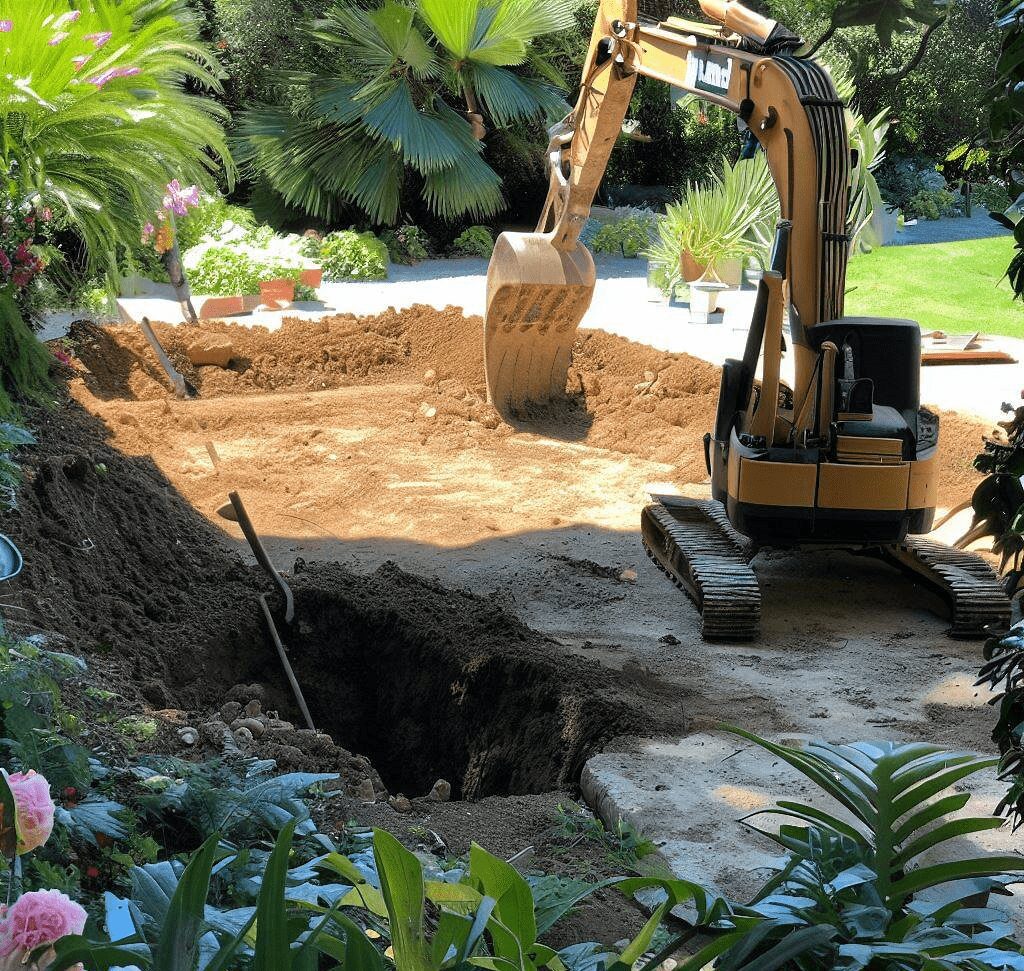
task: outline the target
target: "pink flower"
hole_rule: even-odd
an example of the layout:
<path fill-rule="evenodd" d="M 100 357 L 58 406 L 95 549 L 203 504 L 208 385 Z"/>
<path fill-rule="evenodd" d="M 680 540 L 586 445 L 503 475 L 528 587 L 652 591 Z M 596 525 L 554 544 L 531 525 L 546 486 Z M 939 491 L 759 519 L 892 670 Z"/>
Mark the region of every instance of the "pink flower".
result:
<path fill-rule="evenodd" d="M 85 54 L 87 55 L 78 55 L 72 58 L 72 63 L 76 72 L 81 70 L 89 61 L 92 55 Z"/>
<path fill-rule="evenodd" d="M 4 252 L 0 251 L 0 269 L 6 277 L 11 273 L 12 265 L 10 258 Z"/>
<path fill-rule="evenodd" d="M 54 35 L 48 42 L 48 46 L 53 47 L 57 46 L 70 36 L 69 32 L 63 31 Z"/>
<path fill-rule="evenodd" d="M 18 951 L 28 953 L 40 947 L 51 945 L 65 936 L 82 934 L 87 918 L 86 910 L 58 890 L 41 890 L 24 894 L 0 916 L 0 957 L 6 958 Z"/>
<path fill-rule="evenodd" d="M 163 200 L 163 209 L 172 211 L 175 215 L 182 216 L 187 215 L 189 207 L 199 206 L 200 198 L 199 188 L 195 185 L 182 189 L 179 181 L 175 178 L 167 186 L 167 193 Z"/>
<path fill-rule="evenodd" d="M 102 48 L 112 37 L 112 31 L 103 31 L 84 35 L 83 39 L 91 41 L 96 49 Z"/>
<path fill-rule="evenodd" d="M 44 223 L 48 223 L 52 220 L 53 216 L 52 211 L 49 207 L 44 207 L 41 213 L 41 218 Z"/>
<path fill-rule="evenodd" d="M 53 829 L 54 817 L 54 804 L 50 795 L 50 788 L 45 778 L 31 769 L 28 773 L 15 773 L 8 776 L 7 781 L 14 799 L 16 811 L 16 826 L 18 837 L 18 855 L 25 854 L 45 844 Z M 32 279 L 32 272 L 28 270 L 17 270 L 12 277 L 16 286 L 24 286 Z"/>
<path fill-rule="evenodd" d="M 101 89 L 108 83 L 114 79 L 131 77 L 141 73 L 141 69 L 137 67 L 119 67 L 109 69 L 89 79 L 90 83 Z"/>

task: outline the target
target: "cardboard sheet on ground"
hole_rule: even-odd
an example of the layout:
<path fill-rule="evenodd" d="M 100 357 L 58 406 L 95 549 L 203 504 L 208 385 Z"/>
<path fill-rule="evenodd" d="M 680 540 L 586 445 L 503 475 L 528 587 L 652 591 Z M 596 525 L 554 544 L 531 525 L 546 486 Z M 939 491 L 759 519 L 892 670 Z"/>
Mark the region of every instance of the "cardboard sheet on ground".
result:
<path fill-rule="evenodd" d="M 982 336 L 980 332 L 964 335 L 949 335 L 937 330 L 922 336 L 922 365 L 972 364 L 1009 364 L 1016 363 L 1015 359 L 1005 351 L 992 346 L 990 339 Z"/>

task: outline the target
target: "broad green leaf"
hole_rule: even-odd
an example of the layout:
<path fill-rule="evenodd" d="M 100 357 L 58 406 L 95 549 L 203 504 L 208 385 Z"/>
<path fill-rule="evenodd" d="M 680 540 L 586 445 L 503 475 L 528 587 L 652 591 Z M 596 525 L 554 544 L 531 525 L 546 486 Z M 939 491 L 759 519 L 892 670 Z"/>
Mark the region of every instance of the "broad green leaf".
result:
<path fill-rule="evenodd" d="M 204 928 L 204 917 L 212 870 L 217 851 L 219 839 L 216 835 L 209 838 L 196 853 L 184 871 L 171 899 L 158 941 L 153 948 L 153 971 L 178 971 L 182 968 L 193 968 L 198 960 L 199 939 Z"/>
<path fill-rule="evenodd" d="M 915 858 L 929 849 L 954 838 L 1001 828 L 1006 823 L 1002 817 L 983 817 L 966 819 L 950 820 L 935 828 L 902 848 L 894 860 L 895 865 L 905 869 Z"/>
<path fill-rule="evenodd" d="M 253 971 L 286 971 L 290 966 L 290 953 L 291 936 L 288 931 L 287 907 L 285 896 L 289 859 L 296 822 L 294 818 L 283 828 L 267 861 L 257 902 L 255 954 L 252 966 Z"/>
<path fill-rule="evenodd" d="M 17 847 L 18 841 L 16 819 L 16 807 L 7 777 L 6 771 L 0 770 L 0 854 L 6 861 L 13 861 L 17 855 Z"/>
<path fill-rule="evenodd" d="M 383 830 L 374 830 L 374 853 L 383 897 L 388 913 L 396 966 L 405 971 L 430 971 L 429 952 L 424 927 L 424 891 L 422 867 L 414 854 L 403 847 L 395 837 Z"/>
<path fill-rule="evenodd" d="M 960 860 L 929 866 L 914 870 L 892 884 L 890 893 L 893 900 L 902 899 L 928 888 L 966 878 L 1005 874 L 1024 873 L 1024 856 L 991 855 L 983 858 Z"/>
<path fill-rule="evenodd" d="M 524 878 L 512 866 L 489 853 L 474 842 L 470 850 L 470 877 L 485 895 L 495 900 L 494 915 L 490 928 L 495 955 L 513 960 L 532 947 L 538 937 L 532 893 Z"/>

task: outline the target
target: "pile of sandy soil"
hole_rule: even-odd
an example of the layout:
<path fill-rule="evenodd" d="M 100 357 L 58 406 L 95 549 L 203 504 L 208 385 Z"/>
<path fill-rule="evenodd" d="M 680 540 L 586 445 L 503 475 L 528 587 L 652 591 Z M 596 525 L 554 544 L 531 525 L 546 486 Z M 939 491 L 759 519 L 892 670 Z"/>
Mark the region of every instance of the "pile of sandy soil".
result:
<path fill-rule="evenodd" d="M 254 401 L 252 392 L 297 393 L 357 386 L 394 386 L 397 396 L 417 399 L 419 406 L 413 417 L 427 439 L 444 448 L 460 449 L 467 440 L 483 441 L 513 434 L 486 403 L 481 320 L 450 307 L 442 311 L 422 305 L 369 317 L 338 315 L 313 322 L 290 318 L 276 331 L 226 322 L 204 322 L 200 329 L 157 324 L 154 328 L 173 361 L 204 399 L 246 395 L 256 429 L 262 418 L 280 408 L 279 401 Z M 720 369 L 689 355 L 667 353 L 600 331 L 580 331 L 574 349 L 566 402 L 530 418 L 520 429 L 558 440 L 578 442 L 674 466 L 673 478 L 683 484 L 706 481 L 702 440 L 715 419 Z M 166 400 L 169 386 L 137 326 L 97 327 L 79 322 L 70 333 L 88 394 L 100 400 Z M 939 503 L 946 508 L 968 497 L 979 480 L 971 465 L 987 427 L 953 413 L 942 413 L 942 446 Z M 228 368 L 192 366 L 186 350 L 200 333 L 229 339 L 234 355 Z M 410 418 L 402 406 L 387 421 L 404 424 Z M 149 418 L 150 435 L 160 432 L 160 418 Z"/>

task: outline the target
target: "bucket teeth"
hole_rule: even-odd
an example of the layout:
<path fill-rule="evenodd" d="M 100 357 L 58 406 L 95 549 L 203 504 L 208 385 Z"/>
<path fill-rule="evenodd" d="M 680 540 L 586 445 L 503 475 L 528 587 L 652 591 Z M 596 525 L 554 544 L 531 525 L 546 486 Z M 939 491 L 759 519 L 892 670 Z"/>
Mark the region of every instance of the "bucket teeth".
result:
<path fill-rule="evenodd" d="M 750 566 L 751 548 L 731 526 L 720 503 L 673 497 L 656 497 L 655 501 L 644 509 L 642 515 L 642 532 L 645 549 L 653 561 L 681 588 L 691 597 L 701 614 L 701 632 L 704 640 L 749 641 L 758 637 L 761 611 L 761 596 L 757 578 Z"/>

